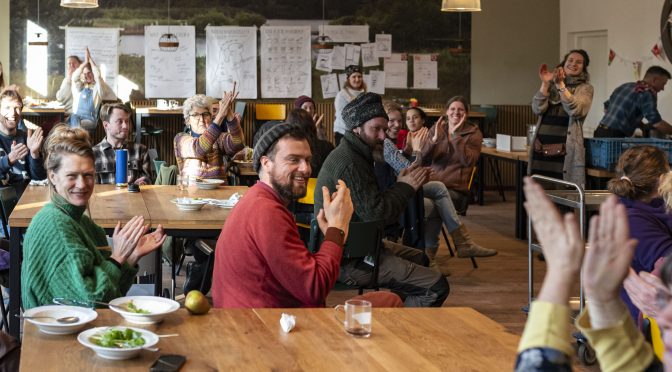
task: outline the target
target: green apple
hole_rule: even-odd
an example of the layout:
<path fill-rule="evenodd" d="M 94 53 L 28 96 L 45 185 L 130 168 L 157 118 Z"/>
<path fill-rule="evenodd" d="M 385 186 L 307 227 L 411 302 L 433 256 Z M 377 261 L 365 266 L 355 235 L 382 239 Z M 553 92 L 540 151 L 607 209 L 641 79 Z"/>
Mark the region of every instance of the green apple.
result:
<path fill-rule="evenodd" d="M 189 311 L 190 313 L 199 315 L 208 313 L 211 307 L 209 301 L 203 293 L 198 290 L 191 290 L 187 295 L 185 301 L 185 306 Z"/>

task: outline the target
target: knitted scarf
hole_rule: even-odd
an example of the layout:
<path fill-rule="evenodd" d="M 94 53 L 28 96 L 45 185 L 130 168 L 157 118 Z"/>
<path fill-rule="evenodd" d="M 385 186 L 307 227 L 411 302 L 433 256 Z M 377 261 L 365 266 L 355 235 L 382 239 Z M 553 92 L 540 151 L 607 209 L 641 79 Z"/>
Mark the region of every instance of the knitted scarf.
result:
<path fill-rule="evenodd" d="M 589 80 L 589 76 L 586 72 L 582 72 L 579 76 L 566 76 L 564 80 L 566 88 L 573 92 L 576 87 L 581 84 L 585 83 Z M 556 87 L 555 84 L 551 84 L 549 91 L 549 102 L 552 104 L 559 104 L 561 101 L 561 96 Z"/>
<path fill-rule="evenodd" d="M 356 90 L 348 87 L 344 87 L 343 90 L 345 93 L 345 97 L 348 102 L 352 101 L 354 99 L 361 94 L 365 92 L 364 90 Z"/>

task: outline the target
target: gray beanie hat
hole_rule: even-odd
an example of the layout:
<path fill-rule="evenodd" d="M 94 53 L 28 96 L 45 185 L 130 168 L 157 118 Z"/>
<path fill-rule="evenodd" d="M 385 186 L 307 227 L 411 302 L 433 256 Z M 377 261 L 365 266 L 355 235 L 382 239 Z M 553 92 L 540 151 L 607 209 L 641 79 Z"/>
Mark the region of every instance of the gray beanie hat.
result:
<path fill-rule="evenodd" d="M 358 96 L 344 107 L 342 111 L 342 118 L 345 123 L 347 129 L 351 131 L 355 128 L 359 127 L 367 121 L 376 117 L 384 117 L 387 121 L 388 117 L 382 103 L 381 95 L 369 92 L 366 92 Z"/>
<path fill-rule="evenodd" d="M 301 131 L 302 129 L 299 125 L 290 123 L 283 123 L 275 124 L 272 128 L 265 132 L 259 140 L 254 148 L 253 159 L 253 166 L 255 171 L 258 172 L 260 168 L 260 160 L 262 156 L 266 155 L 272 145 L 278 140 L 286 134 L 293 131 Z"/>

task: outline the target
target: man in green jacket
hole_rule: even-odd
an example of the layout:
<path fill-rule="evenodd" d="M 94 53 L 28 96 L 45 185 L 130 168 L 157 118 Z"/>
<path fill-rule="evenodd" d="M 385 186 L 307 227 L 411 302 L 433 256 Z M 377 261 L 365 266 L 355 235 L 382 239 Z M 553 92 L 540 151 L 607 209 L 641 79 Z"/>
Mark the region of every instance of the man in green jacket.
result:
<path fill-rule="evenodd" d="M 349 186 L 354 207 L 354 215 L 352 221 L 369 221 L 382 220 L 389 223 L 397 220 L 414 194 L 429 179 L 429 169 L 412 166 L 401 172 L 394 186 L 384 191 L 380 192 L 374 170 L 374 161 L 384 161 L 383 152 L 383 143 L 388 120 L 379 95 L 372 93 L 366 93 L 358 96 L 343 109 L 343 118 L 348 129 L 338 147 L 326 158 L 318 177 L 316 189 L 320 190 L 322 186 L 328 187 L 331 192 L 335 192 L 338 180 L 342 180 Z M 380 286 L 390 289 L 405 297 L 405 306 L 441 306 L 449 294 L 449 286 L 447 281 L 440 273 L 422 265 L 427 260 L 422 251 L 391 242 L 385 240 L 385 248 L 380 257 L 378 282 Z M 359 259 L 346 259 L 341 265 L 340 281 L 349 285 L 358 285 L 370 282 L 373 268 L 367 260 Z M 315 214 L 322 208 L 322 195 L 315 193 Z"/>

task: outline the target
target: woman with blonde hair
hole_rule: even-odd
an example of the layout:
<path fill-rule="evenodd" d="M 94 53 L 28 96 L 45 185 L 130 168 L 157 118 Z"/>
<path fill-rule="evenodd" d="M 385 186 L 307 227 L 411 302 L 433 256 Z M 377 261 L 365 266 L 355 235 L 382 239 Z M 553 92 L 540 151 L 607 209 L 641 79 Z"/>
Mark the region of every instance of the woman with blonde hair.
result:
<path fill-rule="evenodd" d="M 336 97 L 334 102 L 335 108 L 335 116 L 334 129 L 336 146 L 338 146 L 342 137 L 345 135 L 346 127 L 342 117 L 342 111 L 345 106 L 358 96 L 367 91 L 367 87 L 363 79 L 363 71 L 361 67 L 357 65 L 349 65 L 345 70 L 346 76 L 347 78 L 343 88 L 339 92 Z"/>
<path fill-rule="evenodd" d="M 619 197 L 621 203 L 625 206 L 632 237 L 638 241 L 630 267 L 636 274 L 641 271 L 650 272 L 654 269 L 654 265 L 659 259 L 672 253 L 672 216 L 668 213 L 665 202 L 658 192 L 661 180 L 668 179 L 670 169 L 666 153 L 655 146 L 635 146 L 625 151 L 619 159 L 616 170 L 617 177 L 609 181 L 608 190 Z M 638 319 L 639 311 L 625 291 L 621 291 L 621 296 L 627 305 L 633 318 Z"/>
<path fill-rule="evenodd" d="M 142 216 L 134 216 L 124 227 L 119 221 L 112 236 L 112 247 L 109 247 L 105 231 L 94 222 L 85 212 L 94 189 L 95 181 L 94 155 L 87 132 L 80 128 L 70 128 L 64 124 L 59 124 L 51 132 L 45 143 L 46 156 L 45 167 L 47 171 L 52 202 L 46 204 L 32 219 L 24 239 L 21 288 L 23 305 L 26 309 L 52 303 L 53 298 L 57 297 L 108 302 L 113 299 L 124 295 L 130 287 L 138 270 L 136 264 L 140 258 L 160 247 L 166 238 L 161 225 L 150 234 Z"/>

